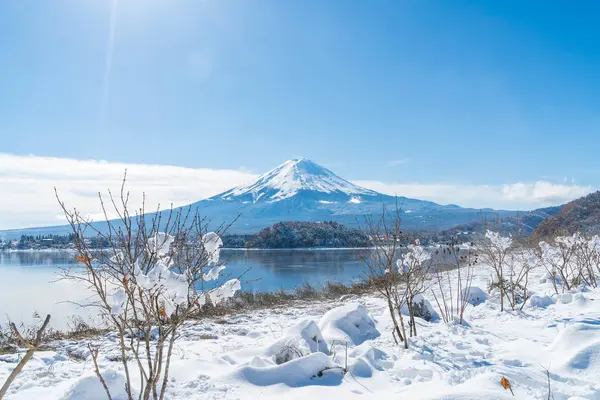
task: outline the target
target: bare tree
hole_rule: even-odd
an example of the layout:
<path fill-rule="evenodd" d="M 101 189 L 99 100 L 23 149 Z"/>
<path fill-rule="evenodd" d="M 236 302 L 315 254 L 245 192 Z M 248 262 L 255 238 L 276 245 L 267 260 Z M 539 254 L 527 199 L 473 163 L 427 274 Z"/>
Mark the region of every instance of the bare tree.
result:
<path fill-rule="evenodd" d="M 440 245 L 433 256 L 437 260 L 433 268 L 434 281 L 438 290 L 438 295 L 432 289 L 432 294 L 440 310 L 442 320 L 447 323 L 457 317 L 461 325 L 463 324 L 465 311 L 470 299 L 470 294 L 473 277 L 474 267 L 478 261 L 476 252 L 470 243 L 461 243 L 455 236 L 448 245 Z"/>
<path fill-rule="evenodd" d="M 504 291 L 510 307 L 513 311 L 520 305 L 519 309 L 522 310 L 530 296 L 528 289 L 529 277 L 530 272 L 537 264 L 535 256 L 529 249 L 522 248 L 513 250 L 506 258 L 506 268 L 505 279 L 502 283 Z"/>
<path fill-rule="evenodd" d="M 504 311 L 504 302 L 506 294 L 506 288 L 504 274 L 504 269 L 506 265 L 508 255 L 512 245 L 512 238 L 503 236 L 496 232 L 493 232 L 488 230 L 483 238 L 479 242 L 477 245 L 477 250 L 482 261 L 493 269 L 494 274 L 494 278 L 498 285 L 500 293 L 500 301 L 501 311 Z"/>
<path fill-rule="evenodd" d="M 427 251 L 420 245 L 419 240 L 413 245 L 409 245 L 407 253 L 400 253 L 396 264 L 401 284 L 405 286 L 404 297 L 402 301 L 406 304 L 409 315 L 409 334 L 411 337 L 417 335 L 415 319 L 415 299 L 427 290 L 430 282 L 430 278 L 431 258 Z"/>
<path fill-rule="evenodd" d="M 206 280 L 216 280 L 224 266 L 218 263 L 219 246 L 223 245 L 218 234 L 207 233 L 204 221 L 189 208 L 156 212 L 147 216 L 143 200 L 141 208 L 132 213 L 129 204 L 129 193 L 125 191 L 126 176 L 124 176 L 119 196 L 107 193 L 111 211 L 117 215 L 117 220 L 111 220 L 105 198 L 99 193 L 99 199 L 105 218 L 103 227 L 88 220 L 76 209 L 70 210 L 57 198 L 74 233 L 74 244 L 82 269 L 67 269 L 62 272 L 63 278 L 77 281 L 86 286 L 93 294 L 93 301 L 85 306 L 97 307 L 101 315 L 118 334 L 120 357 L 126 381 L 125 391 L 128 399 L 163 400 L 167 389 L 172 351 L 181 326 L 209 299 L 214 304 L 230 296 L 241 287 L 239 280 L 233 279 L 210 291 L 203 290 Z M 89 237 L 95 237 L 108 247 L 100 251 L 91 247 Z M 133 390 L 133 378 L 139 375 L 139 394 Z M 96 373 L 100 381 L 104 382 L 101 372 L 96 366 Z M 108 398 L 111 394 L 105 384 Z M 140 374 L 132 373 L 132 368 Z"/>
<path fill-rule="evenodd" d="M 562 291 L 571 290 L 572 287 L 579 283 L 579 272 L 575 265 L 575 260 L 579 239 L 579 234 L 571 236 L 556 237 L 552 243 L 542 241 L 539 243 L 540 251 L 540 258 L 542 263 L 551 276 L 556 294 L 560 293 L 556 284 L 556 278 L 560 279 Z"/>
<path fill-rule="evenodd" d="M 9 324 L 13 335 L 15 336 L 22 345 L 28 349 L 24 356 L 13 370 L 0 389 L 0 400 L 4 397 L 10 386 L 15 379 L 38 349 L 42 343 L 43 335 L 50 321 L 51 316 L 47 315 L 43 323 L 33 338 L 26 339 L 21 334 L 14 323 Z"/>
<path fill-rule="evenodd" d="M 577 241 L 573 257 L 573 261 L 576 266 L 578 276 L 575 280 L 580 280 L 584 283 L 595 288 L 598 286 L 597 275 L 600 274 L 600 239 L 597 235 L 590 238 L 582 235 L 578 235 Z"/>
<path fill-rule="evenodd" d="M 366 275 L 368 279 L 385 299 L 393 325 L 393 336 L 396 344 L 403 341 L 405 349 L 409 347 L 406 334 L 404 320 L 401 310 L 406 300 L 406 286 L 401 286 L 400 274 L 396 270 L 396 263 L 401 252 L 401 246 L 400 241 L 403 236 L 401 228 L 400 208 L 396 207 L 395 213 L 389 213 L 384 205 L 379 218 L 365 217 L 365 232 L 369 237 L 373 246 L 370 252 L 361 258 L 367 267 Z"/>

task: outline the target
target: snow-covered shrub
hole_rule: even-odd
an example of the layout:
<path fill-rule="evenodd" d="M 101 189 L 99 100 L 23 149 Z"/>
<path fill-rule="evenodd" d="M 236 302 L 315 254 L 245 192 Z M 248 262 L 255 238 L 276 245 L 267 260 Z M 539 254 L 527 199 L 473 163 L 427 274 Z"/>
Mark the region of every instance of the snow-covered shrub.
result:
<path fill-rule="evenodd" d="M 445 265 L 435 268 L 434 279 L 437 291 L 432 289 L 431 292 L 440 312 L 442 320 L 447 323 L 453 320 L 455 316 L 462 322 L 464 313 L 469 303 L 469 299 L 467 295 L 471 287 L 474 274 L 474 267 L 478 262 L 478 257 L 476 252 L 470 243 L 459 244 L 457 242 L 453 244 L 439 247 L 438 252 L 442 252 L 446 261 Z M 448 261 L 454 265 L 448 265 Z"/>
<path fill-rule="evenodd" d="M 351 303 L 328 311 L 321 319 L 319 323 L 319 327 L 326 340 L 330 343 L 334 340 L 347 343 L 351 345 L 359 345 L 367 340 L 373 339 L 381 335 L 376 328 L 374 322 L 368 314 L 366 310 L 362 305 L 355 303 Z"/>
<path fill-rule="evenodd" d="M 306 355 L 311 353 L 320 352 L 327 354 L 329 353 L 328 345 L 323 337 L 317 323 L 311 320 L 305 320 L 286 330 L 281 339 L 269 347 L 266 352 L 267 356 L 273 357 L 276 364 L 281 364 Z"/>
<path fill-rule="evenodd" d="M 400 311 L 406 300 L 408 293 L 406 282 L 408 282 L 405 261 L 402 251 L 400 240 L 404 235 L 401 228 L 402 222 L 400 208 L 396 207 L 395 211 L 389 213 L 384 204 L 381 214 L 378 218 L 365 217 L 365 234 L 371 239 L 371 245 L 369 256 L 361 257 L 366 267 L 367 282 L 386 300 L 387 308 L 392 325 L 392 336 L 396 344 L 403 342 L 404 347 L 408 349 L 408 343 L 404 316 Z"/>
<path fill-rule="evenodd" d="M 106 400 L 107 396 L 102 383 L 98 377 L 94 375 L 88 375 L 77 380 L 70 388 L 64 397 L 64 400 Z M 113 370 L 107 370 L 103 372 L 103 380 L 111 394 L 112 400 L 126 400 L 129 398 L 126 389 L 126 378 L 124 374 Z M 137 394 L 133 390 L 131 394 L 137 398 Z"/>
<path fill-rule="evenodd" d="M 428 322 L 432 320 L 432 316 L 431 309 L 427 307 L 423 299 L 419 302 L 414 302 L 413 305 L 413 316 L 419 318 L 423 319 Z"/>
<path fill-rule="evenodd" d="M 468 287 L 463 290 L 463 296 L 468 303 L 474 306 L 478 306 L 486 301 L 488 297 L 487 293 L 480 288 L 475 286 Z"/>
<path fill-rule="evenodd" d="M 559 293 L 559 284 L 563 292 L 568 291 L 582 286 L 593 287 L 597 287 L 600 273 L 600 237 L 597 236 L 587 237 L 578 232 L 570 236 L 562 236 L 556 237 L 552 242 L 541 241 L 539 245 L 541 257 L 541 261 L 550 276 L 544 278 L 547 281 L 554 277 L 551 281 L 557 294 Z"/>
<path fill-rule="evenodd" d="M 312 385 L 337 385 L 342 381 L 345 372 L 343 367 L 335 363 L 332 358 L 325 354 L 317 352 L 290 361 L 279 365 L 259 367 L 249 365 L 243 366 L 238 369 L 232 374 L 231 379 L 246 382 L 258 386 L 285 385 L 289 387 L 300 387 Z"/>
<path fill-rule="evenodd" d="M 371 377 L 375 370 L 381 371 L 393 367 L 394 362 L 390 360 L 387 354 L 381 350 L 373 347 L 368 343 L 363 343 L 362 345 L 358 346 L 349 353 L 349 358 L 350 360 L 348 368 L 351 373 L 355 376 L 366 378 Z"/>
<path fill-rule="evenodd" d="M 432 305 L 430 301 L 423 296 L 424 295 L 418 294 L 413 300 L 413 309 L 414 317 L 420 318 L 426 321 L 431 322 L 439 320 L 439 314 L 435 310 Z M 405 304 L 400 311 L 405 315 L 409 315 L 409 308 Z"/>
<path fill-rule="evenodd" d="M 403 304 L 402 309 L 406 308 L 408 312 L 409 322 L 409 333 L 411 337 L 417 335 L 415 317 L 423 316 L 428 317 L 425 313 L 429 310 L 423 308 L 426 304 L 420 305 L 423 301 L 422 294 L 428 288 L 429 276 L 432 261 L 429 252 L 423 248 L 418 240 L 413 244 L 408 246 L 408 252 L 401 254 L 396 262 L 399 276 L 406 289 L 401 300 Z M 431 313 L 429 313 L 429 319 L 431 319 Z"/>
<path fill-rule="evenodd" d="M 477 248 L 481 256 L 483 262 L 491 267 L 493 271 L 492 280 L 488 288 L 489 293 L 497 291 L 499 295 L 501 311 L 505 309 L 505 301 L 514 310 L 518 307 L 523 308 L 530 294 L 527 288 L 529 281 L 529 274 L 531 270 L 537 266 L 538 261 L 534 254 L 534 250 L 522 243 L 514 242 L 510 236 L 503 236 L 497 232 L 493 232 L 488 230 L 484 239 L 479 242 Z"/>
<path fill-rule="evenodd" d="M 585 278 L 585 274 L 586 268 L 583 266 L 590 261 L 584 259 L 583 252 L 587 252 L 589 242 L 577 232 L 571 236 L 561 236 L 554 239 L 553 244 L 542 240 L 539 244 L 542 264 L 550 274 L 559 280 L 552 280 L 556 294 L 559 293 L 558 285 L 562 286 L 562 292 L 568 291 L 580 285 Z M 592 278 L 594 275 L 592 270 Z"/>
<path fill-rule="evenodd" d="M 80 282 L 89 287 L 104 318 L 118 334 L 121 361 L 125 379 L 126 398 L 133 399 L 132 379 L 139 389 L 141 398 L 148 399 L 164 398 L 169 378 L 169 368 L 171 356 L 179 329 L 192 314 L 197 314 L 207 301 L 216 304 L 232 297 L 241 287 L 239 280 L 232 279 L 220 285 L 212 285 L 208 282 L 217 280 L 225 266 L 219 263 L 219 252 L 223 243 L 218 234 L 213 232 L 204 233 L 202 218 L 191 212 L 191 208 L 159 212 L 153 218 L 146 216 L 143 208 L 132 213 L 128 208 L 128 194 L 122 189 L 120 198 L 109 197 L 119 220 L 106 220 L 106 231 L 98 231 L 90 221 L 76 210 L 70 211 L 61 203 L 66 217 L 73 230 L 77 260 L 83 264 L 86 273 L 64 271 L 64 278 Z M 87 236 L 93 232 L 104 242 L 109 243 L 109 248 L 99 254 L 88 246 Z M 106 397 L 111 397 L 110 388 L 105 386 Z M 102 381 L 103 373 L 97 369 L 98 378 Z"/>
<path fill-rule="evenodd" d="M 511 286 L 509 281 L 503 278 L 501 282 L 493 278 L 489 283 L 487 289 L 489 293 L 501 295 L 503 293 L 505 296 L 505 298 L 508 298 L 508 294 Z M 520 295 L 516 295 L 519 296 L 517 302 L 520 303 L 519 299 L 521 299 Z M 518 285 L 517 288 L 523 289 L 523 287 Z"/>
<path fill-rule="evenodd" d="M 485 235 L 485 238 L 479 242 L 477 248 L 485 264 L 489 265 L 493 269 L 494 273 L 493 281 L 501 283 L 505 281 L 504 276 L 504 270 L 506 266 L 507 259 L 512 243 L 512 238 L 510 237 L 501 236 L 499 233 L 488 230 Z M 504 301 L 506 293 L 506 286 L 499 283 L 498 288 L 500 292 L 500 300 L 501 310 L 504 310 Z"/>
<path fill-rule="evenodd" d="M 277 365 L 280 365 L 295 359 L 305 356 L 303 351 L 291 344 L 287 344 L 280 347 L 277 351 L 274 356 L 274 360 Z"/>

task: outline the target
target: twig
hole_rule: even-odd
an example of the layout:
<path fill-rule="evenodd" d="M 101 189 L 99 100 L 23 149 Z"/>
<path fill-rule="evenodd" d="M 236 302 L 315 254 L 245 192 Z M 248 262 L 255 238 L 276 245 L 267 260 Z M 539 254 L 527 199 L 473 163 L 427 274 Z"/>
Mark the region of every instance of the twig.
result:
<path fill-rule="evenodd" d="M 98 348 L 93 346 L 90 344 L 88 344 L 88 348 L 89 348 L 93 363 L 96 376 L 98 377 L 106 393 L 108 398 L 108 400 L 112 400 L 112 395 L 111 397 L 110 391 L 101 373 L 100 372 L 97 360 L 99 352 Z"/>
<path fill-rule="evenodd" d="M 547 376 L 548 391 L 548 395 L 547 399 L 549 400 L 553 400 L 554 398 L 553 394 L 552 396 L 551 383 L 550 374 L 549 369 L 542 366 L 542 368 L 545 372 Z"/>

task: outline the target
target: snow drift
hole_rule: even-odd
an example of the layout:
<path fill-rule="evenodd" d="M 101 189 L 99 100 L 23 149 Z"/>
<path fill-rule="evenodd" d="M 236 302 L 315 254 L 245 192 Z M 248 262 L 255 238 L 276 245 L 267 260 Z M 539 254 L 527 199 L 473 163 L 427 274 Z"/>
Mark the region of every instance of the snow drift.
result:
<path fill-rule="evenodd" d="M 347 305 L 330 310 L 320 319 L 319 326 L 323 335 L 329 343 L 336 340 L 342 342 L 346 342 L 351 345 L 361 345 L 364 341 L 376 338 L 381 335 L 375 326 L 375 323 L 363 306 L 357 303 L 352 303 Z"/>

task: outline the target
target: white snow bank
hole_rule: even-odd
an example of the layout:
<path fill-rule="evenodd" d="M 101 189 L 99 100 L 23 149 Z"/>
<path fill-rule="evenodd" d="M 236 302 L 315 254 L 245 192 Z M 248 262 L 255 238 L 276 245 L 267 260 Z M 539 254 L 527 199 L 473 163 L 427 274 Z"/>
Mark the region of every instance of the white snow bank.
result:
<path fill-rule="evenodd" d="M 573 297 L 572 302 L 577 305 L 584 305 L 587 301 L 587 299 L 583 293 L 577 293 L 573 295 Z"/>
<path fill-rule="evenodd" d="M 267 356 L 272 357 L 276 364 L 280 364 L 313 353 L 320 352 L 325 354 L 329 354 L 328 344 L 323 337 L 319 328 L 315 322 L 311 320 L 304 320 L 287 330 L 282 338 L 268 348 L 266 352 Z"/>
<path fill-rule="evenodd" d="M 549 296 L 545 295 L 533 295 L 527 300 L 527 305 L 530 307 L 545 308 L 555 303 L 555 299 Z"/>
<path fill-rule="evenodd" d="M 389 369 L 393 367 L 393 361 L 388 360 L 388 355 L 380 349 L 372 347 L 369 343 L 364 343 L 358 346 L 349 353 L 350 362 L 348 367 L 352 374 L 359 377 L 368 378 L 372 376 L 374 371 L 384 371 L 385 369 Z"/>
<path fill-rule="evenodd" d="M 429 319 L 418 316 L 421 318 L 433 322 L 439 321 L 440 317 L 437 311 L 433 307 L 430 301 L 420 294 L 417 294 L 414 299 L 413 302 L 418 308 L 422 303 L 425 309 L 429 313 L 430 317 Z M 409 312 L 407 304 L 404 304 L 401 309 L 401 313 L 404 315 L 409 316 Z"/>
<path fill-rule="evenodd" d="M 351 345 L 361 345 L 364 341 L 380 337 L 380 332 L 375 328 L 375 323 L 368 314 L 365 308 L 361 305 L 357 303 L 352 303 L 328 311 L 321 319 L 319 323 L 319 327 L 324 336 L 329 343 L 335 340 L 346 342 Z"/>
<path fill-rule="evenodd" d="M 558 302 L 562 304 L 567 304 L 574 303 L 574 304 L 582 306 L 583 305 L 587 302 L 587 298 L 585 297 L 583 293 L 577 292 L 568 292 L 566 293 L 560 294 L 558 297 Z"/>
<path fill-rule="evenodd" d="M 63 398 L 63 400 L 105 400 L 107 397 L 106 393 L 98 377 L 94 375 L 90 375 L 81 378 L 70 388 Z M 124 375 L 122 373 L 112 370 L 107 370 L 102 372 L 102 375 L 110 391 L 113 400 L 126 400 L 128 397 L 125 389 L 126 383 Z M 137 398 L 136 394 L 133 396 Z"/>
<path fill-rule="evenodd" d="M 577 349 L 577 351 L 563 364 L 563 368 L 568 369 L 571 373 L 589 378 L 598 378 L 600 375 L 600 340 L 588 344 Z"/>
<path fill-rule="evenodd" d="M 487 293 L 480 288 L 475 286 L 470 286 L 472 287 L 463 289 L 463 298 L 465 298 L 470 305 L 476 306 L 481 304 L 485 302 L 488 298 Z"/>
<path fill-rule="evenodd" d="M 342 381 L 344 375 L 341 367 L 335 364 L 330 357 L 320 352 L 316 352 L 280 365 L 264 367 L 245 366 L 234 372 L 231 378 L 240 381 L 245 381 L 251 384 L 259 386 L 266 386 L 282 384 L 292 387 L 297 387 L 313 385 L 339 385 Z"/>
<path fill-rule="evenodd" d="M 573 294 L 571 293 L 563 293 L 558 296 L 558 301 L 563 304 L 568 304 L 572 302 L 573 300 Z"/>
<path fill-rule="evenodd" d="M 556 367 L 556 371 L 566 375 L 576 376 L 580 378 L 597 378 L 600 374 L 600 323 L 596 320 L 591 320 L 587 323 L 578 323 L 568 326 L 557 335 L 550 348 L 553 353 L 553 357 L 562 362 Z"/>

